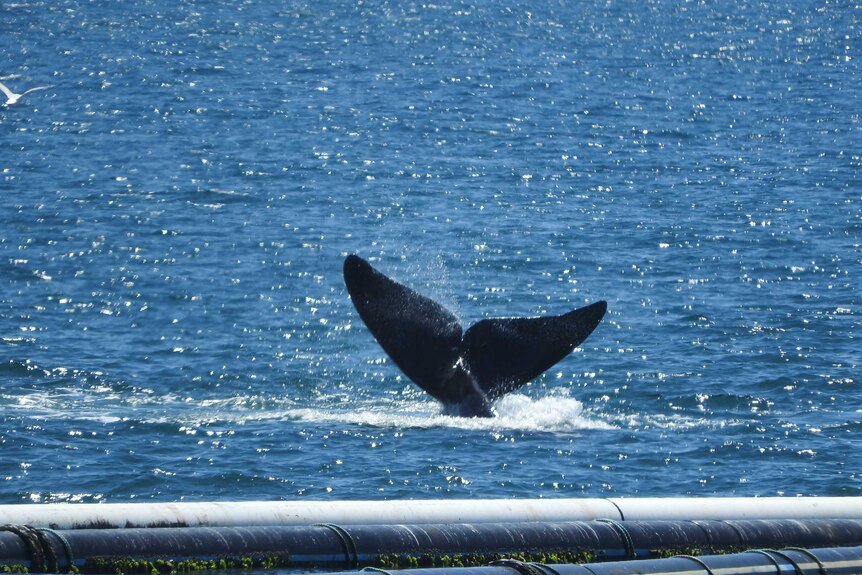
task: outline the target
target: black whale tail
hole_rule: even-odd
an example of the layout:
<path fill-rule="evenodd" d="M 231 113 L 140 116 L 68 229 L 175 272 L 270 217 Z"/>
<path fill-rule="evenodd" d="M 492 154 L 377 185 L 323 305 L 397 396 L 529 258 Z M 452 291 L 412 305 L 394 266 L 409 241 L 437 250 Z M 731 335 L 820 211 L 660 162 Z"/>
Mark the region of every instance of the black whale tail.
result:
<path fill-rule="evenodd" d="M 606 313 L 607 303 L 600 301 L 562 315 L 530 318 L 497 318 L 481 320 L 464 332 L 456 316 L 438 303 L 385 276 L 360 257 L 351 254 L 344 262 L 344 279 L 352 301 L 363 321 L 391 359 L 414 383 L 445 405 L 446 413 L 469 416 L 492 416 L 491 402 L 529 382 L 568 355 L 592 333 Z"/>

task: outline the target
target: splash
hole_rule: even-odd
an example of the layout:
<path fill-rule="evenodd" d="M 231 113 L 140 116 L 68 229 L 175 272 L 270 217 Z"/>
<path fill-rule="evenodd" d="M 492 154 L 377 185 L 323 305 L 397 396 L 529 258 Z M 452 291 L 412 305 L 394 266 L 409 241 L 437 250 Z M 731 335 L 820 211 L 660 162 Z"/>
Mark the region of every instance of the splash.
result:
<path fill-rule="evenodd" d="M 610 421 L 606 415 L 593 412 L 563 389 L 553 391 L 539 399 L 516 393 L 501 398 L 494 407 L 497 416 L 493 418 L 468 418 L 445 415 L 439 403 L 414 390 L 389 394 L 357 397 L 340 392 L 335 394 L 317 394 L 312 398 L 289 398 L 271 394 L 243 394 L 224 397 L 193 397 L 184 393 L 158 393 L 149 389 L 98 384 L 81 387 L 66 385 L 40 390 L 26 389 L 0 394 L 0 405 L 10 412 L 36 419 L 71 419 L 109 424 L 130 420 L 156 424 L 200 425 L 209 424 L 238 424 L 273 421 L 356 425 L 383 428 L 422 429 L 447 428 L 481 431 L 525 431 L 566 433 L 584 430 L 613 429 L 630 426 L 625 422 Z"/>
<path fill-rule="evenodd" d="M 495 404 L 496 418 L 469 418 L 448 416 L 441 413 L 439 404 L 435 402 L 415 401 L 405 401 L 385 407 L 379 405 L 355 406 L 350 411 L 329 409 L 301 408 L 289 411 L 286 415 L 294 420 L 323 423 L 338 422 L 379 427 L 418 428 L 437 428 L 446 427 L 482 431 L 516 430 L 563 433 L 581 430 L 614 429 L 612 425 L 586 410 L 580 401 L 560 394 L 535 399 L 519 394 L 510 394 Z"/>

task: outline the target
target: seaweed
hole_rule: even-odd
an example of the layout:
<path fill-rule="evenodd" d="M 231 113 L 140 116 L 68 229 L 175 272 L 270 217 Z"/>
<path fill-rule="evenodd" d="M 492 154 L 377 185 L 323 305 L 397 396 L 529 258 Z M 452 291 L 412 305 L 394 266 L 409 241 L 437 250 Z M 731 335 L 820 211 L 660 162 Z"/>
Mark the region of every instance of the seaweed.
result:
<path fill-rule="evenodd" d="M 240 569 L 246 571 L 260 569 L 272 569 L 289 566 L 290 562 L 288 555 L 273 554 L 264 556 L 230 557 L 214 559 L 189 559 L 181 560 L 159 559 L 153 560 L 145 559 L 94 557 L 87 560 L 82 570 L 87 573 L 98 574 L 133 575 L 163 575 L 193 573 L 208 571 L 222 571 L 234 569 Z"/>

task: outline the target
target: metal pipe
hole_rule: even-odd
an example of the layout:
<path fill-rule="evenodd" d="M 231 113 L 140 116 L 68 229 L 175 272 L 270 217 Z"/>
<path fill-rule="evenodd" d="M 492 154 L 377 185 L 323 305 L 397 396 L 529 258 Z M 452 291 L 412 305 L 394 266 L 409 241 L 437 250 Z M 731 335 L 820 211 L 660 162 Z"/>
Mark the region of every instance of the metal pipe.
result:
<path fill-rule="evenodd" d="M 620 513 L 614 504 L 604 499 L 535 499 L 531 500 L 499 500 L 333 501 L 272 501 L 80 504 L 44 504 L 0 505 L 0 524 L 20 524 L 60 529 L 146 527 L 305 525 L 328 522 L 343 525 L 446 523 L 508 522 L 588 520 L 605 517 L 620 519 Z"/>
<path fill-rule="evenodd" d="M 641 560 L 582 564 L 543 565 L 513 562 L 481 567 L 464 568 L 408 569 L 398 571 L 397 575 L 735 575 L 741 573 L 748 575 L 785 575 L 790 572 L 799 575 L 858 575 L 862 570 L 862 547 L 844 547 L 840 548 L 790 549 L 778 551 L 751 551 L 725 555 L 703 556 L 680 556 L 663 559 Z M 367 571 L 333 572 L 329 575 L 368 575 Z"/>
<path fill-rule="evenodd" d="M 862 497 L 713 497 L 711 498 L 615 498 L 609 499 L 620 511 L 623 520 L 642 520 L 713 519 L 725 520 L 732 519 L 813 519 L 818 518 L 839 519 L 862 519 Z"/>
<path fill-rule="evenodd" d="M 732 498 L 667 498 L 589 499 L 359 501 L 274 501 L 212 502 L 0 505 L 0 524 L 16 524 L 67 529 L 94 527 L 115 527 L 301 525 L 329 522 L 345 525 L 354 524 L 524 522 L 584 521 L 605 518 L 622 521 L 647 520 L 812 519 L 862 519 L 862 497 Z"/>
<path fill-rule="evenodd" d="M 603 520 L 590 522 L 441 524 L 341 526 L 335 525 L 100 529 L 53 530 L 19 526 L 0 527 L 0 565 L 22 565 L 32 571 L 66 571 L 72 565 L 85 572 L 131 570 L 127 562 L 184 561 L 207 561 L 230 560 L 228 566 L 310 566 L 336 568 L 364 565 L 383 567 L 459 565 L 479 564 L 505 557 L 564 564 L 591 558 L 605 560 L 647 558 L 671 552 L 715 552 L 769 546 L 862 545 L 862 520 L 687 521 L 625 522 Z"/>

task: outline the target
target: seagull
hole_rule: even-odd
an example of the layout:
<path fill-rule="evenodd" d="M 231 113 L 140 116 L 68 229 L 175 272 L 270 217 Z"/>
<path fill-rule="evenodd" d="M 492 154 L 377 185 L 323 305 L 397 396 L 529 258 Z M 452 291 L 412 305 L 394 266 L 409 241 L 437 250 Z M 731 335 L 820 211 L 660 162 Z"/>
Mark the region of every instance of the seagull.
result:
<path fill-rule="evenodd" d="M 11 91 L 7 86 L 0 82 L 0 89 L 7 98 L 5 105 L 10 106 L 16 103 L 24 96 L 34 91 L 46 89 L 52 86 L 40 86 L 31 88 L 20 94 L 17 94 Z"/>

